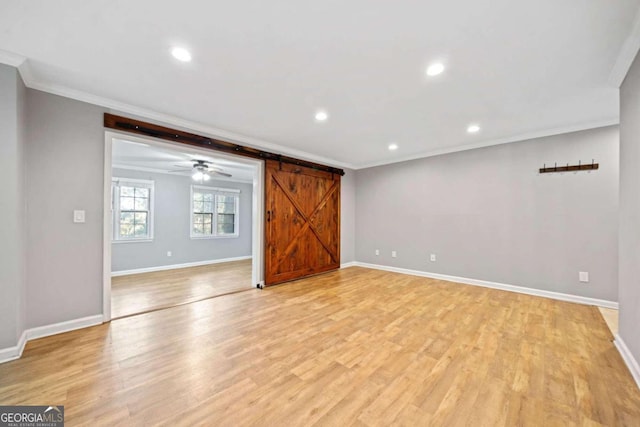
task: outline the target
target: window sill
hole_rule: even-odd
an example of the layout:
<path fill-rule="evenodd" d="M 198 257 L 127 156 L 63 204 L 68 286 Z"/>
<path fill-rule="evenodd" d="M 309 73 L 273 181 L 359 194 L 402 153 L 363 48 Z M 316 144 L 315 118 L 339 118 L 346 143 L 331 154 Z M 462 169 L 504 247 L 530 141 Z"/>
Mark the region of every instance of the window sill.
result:
<path fill-rule="evenodd" d="M 153 242 L 153 239 L 123 239 L 119 240 L 112 240 L 112 243 L 117 244 L 136 243 L 148 243 Z"/>
<path fill-rule="evenodd" d="M 189 237 L 193 240 L 197 240 L 216 239 L 228 239 L 239 238 L 239 235 L 232 235 L 212 236 L 202 236 L 192 235 Z"/>

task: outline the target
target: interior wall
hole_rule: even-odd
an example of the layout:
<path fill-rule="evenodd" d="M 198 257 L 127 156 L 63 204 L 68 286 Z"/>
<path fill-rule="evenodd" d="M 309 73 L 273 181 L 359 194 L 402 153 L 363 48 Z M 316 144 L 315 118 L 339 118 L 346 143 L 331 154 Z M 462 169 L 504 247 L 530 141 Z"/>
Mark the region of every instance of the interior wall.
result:
<path fill-rule="evenodd" d="M 361 170 L 357 171 L 356 226 L 356 260 L 363 262 L 495 282 L 608 300 L 617 302 L 618 154 L 618 127 L 607 127 L 450 154 Z M 600 170 L 594 172 L 539 174 L 538 169 L 545 165 L 587 162 L 600 162 Z M 585 284 L 578 281 L 578 271 L 590 272 L 590 282 Z M 436 262 L 430 261 L 430 254 L 436 254 Z M 391 251 L 397 251 L 397 258 L 391 257 Z"/>
<path fill-rule="evenodd" d="M 0 64 L 0 137 L 0 180 L 3 184 L 0 191 L 0 349 L 16 346 L 24 330 L 26 276 L 25 265 L 25 240 L 26 236 L 24 219 L 25 211 L 24 184 L 24 103 L 25 88 L 20 76 L 15 68 Z"/>
<path fill-rule="evenodd" d="M 190 192 L 193 181 L 189 176 L 172 175 L 113 168 L 113 177 L 154 180 L 154 237 L 152 242 L 117 242 L 112 244 L 112 271 L 119 271 L 187 263 L 248 256 L 252 256 L 252 184 L 211 180 L 202 185 L 213 187 L 239 189 L 239 238 L 190 239 Z M 168 251 L 172 251 L 172 257 L 167 256 Z"/>
<path fill-rule="evenodd" d="M 340 199 L 341 212 L 340 216 L 341 222 L 341 228 L 340 232 L 341 236 L 341 249 L 340 247 L 341 264 L 349 263 L 355 261 L 355 212 L 356 192 L 355 181 L 356 172 L 345 168 L 345 174 L 341 179 L 341 201 Z"/>
<path fill-rule="evenodd" d="M 27 167 L 26 163 L 27 119 L 27 89 L 19 73 L 18 72 L 16 80 L 17 94 L 18 125 L 17 129 L 19 153 L 18 167 L 19 169 L 18 177 L 21 196 L 19 200 L 20 204 L 18 208 L 20 221 L 19 228 L 21 235 L 21 243 L 19 247 L 21 260 L 20 269 L 22 276 L 22 284 L 19 296 L 18 308 L 19 312 L 18 321 L 18 333 L 21 334 L 27 327 L 27 306 L 27 243 L 27 224 L 25 219 L 27 214 L 26 181 Z"/>
<path fill-rule="evenodd" d="M 620 99 L 621 103 L 620 136 L 620 196 L 619 291 L 620 304 L 619 317 L 619 334 L 637 362 L 640 362 L 640 334 L 637 329 L 640 324 L 640 169 L 638 165 L 640 161 L 640 57 L 637 56 L 621 87 Z"/>
<path fill-rule="evenodd" d="M 102 255 L 104 141 L 103 108 L 34 90 L 27 89 L 27 133 L 26 156 L 28 167 L 26 193 L 28 209 L 27 216 L 28 229 L 27 240 L 28 264 L 27 291 L 27 327 L 29 328 L 71 320 L 102 313 Z M 73 222 L 73 210 L 86 210 L 86 223 L 78 224 Z"/>
<path fill-rule="evenodd" d="M 103 113 L 109 111 L 105 108 L 31 89 L 26 89 L 26 161 L 29 166 L 29 174 L 26 184 L 27 203 L 30 207 L 26 217 L 28 225 L 26 250 L 28 261 L 26 328 L 30 328 L 102 314 L 102 239 L 104 140 Z M 343 258 L 352 252 L 354 231 L 346 229 L 354 216 L 347 203 L 342 208 L 342 221 L 341 233 L 344 237 Z M 86 224 L 73 224 L 72 211 L 83 208 L 86 212 Z M 355 200 L 354 174 L 351 174 L 351 185 L 347 175 L 345 187 L 352 200 Z M 46 212 L 46 220 L 42 219 L 42 212 Z"/>
<path fill-rule="evenodd" d="M 487 280 L 617 301 L 617 246 L 618 143 L 617 128 L 611 127 L 470 151 L 346 173 L 342 183 L 341 219 L 341 250 L 343 263 L 354 260 Z M 102 201 L 104 128 L 102 124 L 104 108 L 27 88 L 26 105 L 27 117 L 26 160 L 30 167 L 26 185 L 28 234 L 27 327 L 35 327 L 102 313 Z M 543 163 L 587 161 L 592 158 L 601 163 L 601 169 L 593 173 L 538 175 L 537 170 Z M 73 224 L 73 209 L 87 210 L 86 224 Z M 590 271 L 592 281 L 585 286 L 577 282 L 577 271 Z M 437 263 L 428 262 L 428 253 L 437 253 Z M 390 258 L 390 250 L 398 250 L 398 258 Z M 372 255 L 375 248 L 381 249 L 381 256 Z"/>

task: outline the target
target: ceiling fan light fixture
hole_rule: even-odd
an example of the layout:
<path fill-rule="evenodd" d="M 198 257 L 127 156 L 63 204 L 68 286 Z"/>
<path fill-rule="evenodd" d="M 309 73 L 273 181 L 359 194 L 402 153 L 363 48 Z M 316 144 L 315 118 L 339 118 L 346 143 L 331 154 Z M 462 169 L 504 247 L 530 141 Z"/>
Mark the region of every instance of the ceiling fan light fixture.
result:
<path fill-rule="evenodd" d="M 213 166 L 213 162 L 205 160 L 195 160 L 191 168 L 176 164 L 175 166 L 181 169 L 167 171 L 170 173 L 179 173 L 186 174 L 189 169 L 193 180 L 199 182 L 208 181 L 214 177 L 232 178 L 232 174 L 224 172 L 224 170 Z"/>

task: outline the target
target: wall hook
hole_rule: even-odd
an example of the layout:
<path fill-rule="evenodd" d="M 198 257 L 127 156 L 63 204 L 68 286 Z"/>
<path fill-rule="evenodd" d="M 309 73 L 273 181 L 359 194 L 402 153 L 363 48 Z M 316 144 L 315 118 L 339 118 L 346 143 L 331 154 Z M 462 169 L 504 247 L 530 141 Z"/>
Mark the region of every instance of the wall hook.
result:
<path fill-rule="evenodd" d="M 539 169 L 539 173 L 548 173 L 575 171 L 574 172 L 580 171 L 584 171 L 599 170 L 599 164 L 595 163 L 595 159 L 592 159 L 592 163 L 583 165 L 580 160 L 578 164 L 571 165 L 567 162 L 566 166 L 562 166 L 558 167 L 556 161 L 553 167 L 547 167 L 545 162 L 542 168 Z"/>

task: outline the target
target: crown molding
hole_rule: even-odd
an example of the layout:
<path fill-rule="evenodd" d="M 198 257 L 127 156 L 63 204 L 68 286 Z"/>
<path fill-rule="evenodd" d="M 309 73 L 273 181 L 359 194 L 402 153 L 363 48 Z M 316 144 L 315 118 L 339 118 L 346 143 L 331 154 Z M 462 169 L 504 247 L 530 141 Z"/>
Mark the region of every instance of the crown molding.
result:
<path fill-rule="evenodd" d="M 356 170 L 391 164 L 454 153 L 464 151 L 510 143 L 521 142 L 537 138 L 548 137 L 574 132 L 610 126 L 619 124 L 619 118 L 609 118 L 611 119 L 598 120 L 575 125 L 546 129 L 505 138 L 492 139 L 472 144 L 459 145 L 452 147 L 423 152 L 383 161 L 354 165 Z"/>
<path fill-rule="evenodd" d="M 27 61 L 27 58 L 25 57 L 8 51 L 0 50 L 0 63 L 4 64 L 18 68 Z"/>
<path fill-rule="evenodd" d="M 175 126 L 193 132 L 201 133 L 211 137 L 246 145 L 259 149 L 265 149 L 306 160 L 338 167 L 350 168 L 352 166 L 333 159 L 315 155 L 307 152 L 287 147 L 248 136 L 205 125 L 200 123 L 187 120 L 171 115 L 158 112 L 85 92 L 59 85 L 32 80 L 28 81 L 23 75 L 26 85 L 30 88 L 108 108 L 110 113 L 124 113 L 155 121 L 161 124 Z"/>
<path fill-rule="evenodd" d="M 343 168 L 353 168 L 353 165 L 322 156 L 320 156 L 238 133 L 232 132 L 191 121 L 175 116 L 140 107 L 65 86 L 48 82 L 41 81 L 36 78 L 30 67 L 28 58 L 11 52 L 0 50 L 0 62 L 17 68 L 26 86 L 33 89 L 107 108 L 113 113 L 122 113 L 131 114 L 146 119 L 196 132 L 202 133 L 208 136 L 225 140 L 231 142 L 245 144 L 254 148 L 267 150 L 306 160 Z"/>
<path fill-rule="evenodd" d="M 619 118 L 611 118 L 579 124 L 541 130 L 509 137 L 488 140 L 476 143 L 422 152 L 386 160 L 361 164 L 347 163 L 284 146 L 241 134 L 232 132 L 151 110 L 64 86 L 41 81 L 34 76 L 28 59 L 20 55 L 0 50 L 0 62 L 17 67 L 27 87 L 60 96 L 108 108 L 110 113 L 124 113 L 155 121 L 212 137 L 243 144 L 259 149 L 265 149 L 306 160 L 343 168 L 355 170 L 419 159 L 515 142 L 619 124 Z M 619 87 L 640 47 L 640 9 L 636 16 L 634 26 L 622 49 L 609 79 L 609 83 Z M 619 79 L 620 83 L 615 84 Z"/>
<path fill-rule="evenodd" d="M 635 16 L 631 32 L 624 42 L 609 76 L 608 83 L 611 86 L 619 88 L 622 84 L 640 48 L 640 7 Z"/>

